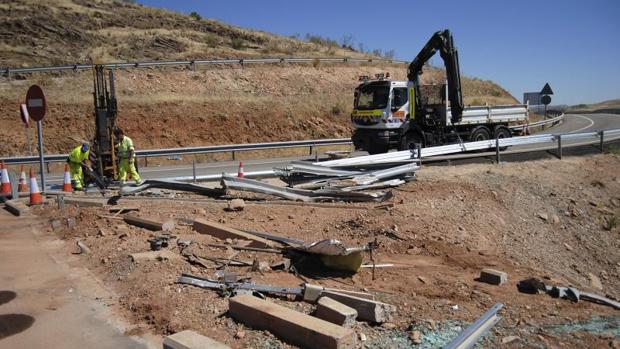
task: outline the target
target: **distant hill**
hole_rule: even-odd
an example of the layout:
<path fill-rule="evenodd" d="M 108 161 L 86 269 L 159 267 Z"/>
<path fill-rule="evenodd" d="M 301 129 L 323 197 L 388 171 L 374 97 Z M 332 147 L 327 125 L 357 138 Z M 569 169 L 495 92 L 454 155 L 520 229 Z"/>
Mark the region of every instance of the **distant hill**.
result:
<path fill-rule="evenodd" d="M 572 106 L 568 108 L 568 112 L 579 113 L 607 113 L 620 114 L 620 99 L 612 99 L 614 100 L 609 100 L 598 103 L 592 104 L 581 104 Z"/>

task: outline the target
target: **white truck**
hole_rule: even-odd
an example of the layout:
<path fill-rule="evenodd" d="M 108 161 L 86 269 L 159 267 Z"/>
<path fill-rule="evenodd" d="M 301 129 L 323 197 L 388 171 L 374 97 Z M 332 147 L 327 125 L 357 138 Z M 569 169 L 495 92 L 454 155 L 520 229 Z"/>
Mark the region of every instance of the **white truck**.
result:
<path fill-rule="evenodd" d="M 379 76 L 372 80 L 362 77 L 363 82 L 355 89 L 354 106 L 351 116 L 354 132 L 352 138 L 355 148 L 367 151 L 372 154 L 383 153 L 392 148 L 403 150 L 412 148 L 452 143 L 511 137 L 513 132 L 507 126 L 513 123 L 522 123 L 528 120 L 528 105 L 519 105 L 463 107 L 458 58 L 458 53 L 453 44 L 452 36 L 448 30 L 436 32 L 408 67 L 408 81 L 391 81 L 388 76 Z M 446 85 L 419 85 L 419 79 L 424 63 L 434 55 L 438 49 L 445 64 L 447 81 Z"/>

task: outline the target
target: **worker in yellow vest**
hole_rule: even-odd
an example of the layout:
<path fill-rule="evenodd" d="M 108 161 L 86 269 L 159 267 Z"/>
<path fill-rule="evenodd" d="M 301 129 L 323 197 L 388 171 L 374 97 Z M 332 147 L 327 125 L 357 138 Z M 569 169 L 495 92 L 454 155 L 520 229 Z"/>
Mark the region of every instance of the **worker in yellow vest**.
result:
<path fill-rule="evenodd" d="M 114 132 L 117 142 L 117 154 L 119 161 L 119 178 L 122 186 L 127 179 L 127 174 L 128 172 L 138 185 L 143 183 L 140 176 L 137 171 L 135 165 L 135 151 L 133 141 L 125 135 L 122 129 L 116 128 Z"/>
<path fill-rule="evenodd" d="M 83 143 L 72 150 L 67 159 L 67 163 L 69 164 L 72 185 L 75 190 L 82 190 L 84 186 L 84 175 L 83 171 L 82 166 L 89 166 L 88 164 L 90 152 L 88 143 Z"/>

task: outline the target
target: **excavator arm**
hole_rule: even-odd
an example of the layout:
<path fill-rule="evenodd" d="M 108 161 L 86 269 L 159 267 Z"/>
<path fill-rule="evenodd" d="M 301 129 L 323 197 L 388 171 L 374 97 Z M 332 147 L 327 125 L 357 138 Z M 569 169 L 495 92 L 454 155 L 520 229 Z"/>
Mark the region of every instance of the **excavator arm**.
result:
<path fill-rule="evenodd" d="M 421 107 L 421 101 L 419 87 L 419 76 L 422 72 L 423 65 L 438 51 L 444 62 L 448 84 L 448 96 L 450 103 L 452 124 L 461 121 L 464 107 L 461 88 L 459 61 L 458 58 L 458 52 L 453 42 L 453 37 L 449 30 L 443 30 L 435 33 L 410 64 L 408 70 L 408 80 L 413 82 L 416 89 L 416 104 Z"/>

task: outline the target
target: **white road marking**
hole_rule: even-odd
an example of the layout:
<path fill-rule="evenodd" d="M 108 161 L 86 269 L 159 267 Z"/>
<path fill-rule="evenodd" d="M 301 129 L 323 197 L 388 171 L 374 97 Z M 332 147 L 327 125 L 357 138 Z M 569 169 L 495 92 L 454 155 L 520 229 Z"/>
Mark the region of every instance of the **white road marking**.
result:
<path fill-rule="evenodd" d="M 585 119 L 590 122 L 590 124 L 577 130 L 571 131 L 568 133 L 577 133 L 588 128 L 589 128 L 594 125 L 595 122 L 591 119 L 582 115 L 572 114 L 571 115 L 571 116 L 578 117 L 584 119 Z"/>

